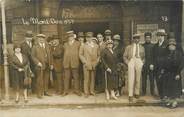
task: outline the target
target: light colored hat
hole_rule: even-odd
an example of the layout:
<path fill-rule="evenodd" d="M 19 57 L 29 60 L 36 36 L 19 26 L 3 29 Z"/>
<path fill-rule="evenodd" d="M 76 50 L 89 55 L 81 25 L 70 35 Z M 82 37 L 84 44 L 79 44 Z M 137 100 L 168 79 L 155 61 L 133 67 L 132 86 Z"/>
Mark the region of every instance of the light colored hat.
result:
<path fill-rule="evenodd" d="M 113 36 L 113 39 L 116 40 L 121 40 L 120 37 L 120 36 L 121 35 L 117 34 Z"/>
<path fill-rule="evenodd" d="M 167 34 L 165 30 L 166 29 L 158 29 L 157 33 L 157 37 L 158 36 L 162 35 L 160 36 L 166 36 Z"/>
<path fill-rule="evenodd" d="M 38 35 L 35 36 L 38 37 L 46 38 L 46 35 L 42 34 L 38 34 Z"/>
<path fill-rule="evenodd" d="M 32 39 L 33 35 L 32 31 L 27 31 L 25 35 L 25 37 L 31 37 Z"/>
<path fill-rule="evenodd" d="M 93 37 L 93 32 L 86 32 L 85 36 L 88 37 Z"/>
<path fill-rule="evenodd" d="M 133 36 L 133 40 L 134 39 L 140 38 L 141 35 L 139 34 L 134 34 Z"/>
<path fill-rule="evenodd" d="M 67 32 L 66 31 L 67 37 L 74 37 L 74 31 L 72 30 Z"/>

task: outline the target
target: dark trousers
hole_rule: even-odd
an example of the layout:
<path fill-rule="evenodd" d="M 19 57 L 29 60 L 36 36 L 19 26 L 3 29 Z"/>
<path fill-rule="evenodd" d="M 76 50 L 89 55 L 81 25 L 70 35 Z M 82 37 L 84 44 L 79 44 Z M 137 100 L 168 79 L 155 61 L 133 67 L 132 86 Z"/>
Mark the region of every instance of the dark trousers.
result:
<path fill-rule="evenodd" d="M 163 93 L 164 83 L 163 74 L 160 73 L 161 70 L 158 70 L 156 74 L 156 81 L 158 92 L 159 95 L 161 99 L 164 97 Z"/>
<path fill-rule="evenodd" d="M 147 79 L 149 76 L 150 88 L 151 95 L 154 95 L 156 93 L 154 91 L 155 87 L 154 82 L 155 78 L 154 77 L 154 72 L 150 70 L 148 69 L 150 68 L 143 68 L 142 77 L 142 94 L 145 95 L 146 93 L 147 83 Z"/>
<path fill-rule="evenodd" d="M 67 93 L 69 92 L 70 81 L 72 77 L 74 80 L 74 88 L 75 92 L 79 92 L 79 72 L 77 68 L 65 68 L 64 71 L 64 92 Z"/>
<path fill-rule="evenodd" d="M 54 72 L 54 86 L 56 93 L 61 94 L 63 93 L 63 86 L 64 88 L 63 84 L 64 86 L 63 80 L 63 76 L 62 72 L 58 72 L 54 71 L 53 74 Z"/>
<path fill-rule="evenodd" d="M 36 72 L 37 79 L 36 82 L 37 95 L 40 96 L 44 95 L 44 92 L 48 92 L 49 78 L 49 72 L 50 74 L 49 69 L 41 70 L 42 69 L 37 69 Z"/>

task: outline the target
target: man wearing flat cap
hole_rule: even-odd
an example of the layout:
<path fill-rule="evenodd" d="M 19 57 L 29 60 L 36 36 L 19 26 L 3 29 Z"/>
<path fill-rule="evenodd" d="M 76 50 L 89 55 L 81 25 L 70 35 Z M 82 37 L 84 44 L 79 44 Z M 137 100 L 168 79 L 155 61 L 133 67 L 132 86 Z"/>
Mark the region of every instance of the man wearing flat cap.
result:
<path fill-rule="evenodd" d="M 82 61 L 84 69 L 84 89 L 85 97 L 88 97 L 91 93 L 91 95 L 95 95 L 95 89 L 94 91 L 95 83 L 95 79 L 96 67 L 99 61 L 100 51 L 98 45 L 96 44 L 92 41 L 93 35 L 93 33 L 91 32 L 87 32 L 86 35 L 86 41 L 87 41 L 84 45 L 80 47 L 79 56 L 81 61 Z"/>
<path fill-rule="evenodd" d="M 129 102 L 132 103 L 133 101 L 133 96 L 135 96 L 135 98 L 139 98 L 140 94 L 140 89 L 141 77 L 142 67 L 144 62 L 145 52 L 143 47 L 139 43 L 140 39 L 140 35 L 138 34 L 137 34 L 133 35 L 133 37 L 132 44 L 127 46 L 125 49 L 124 56 L 123 54 L 124 62 L 127 64 L 128 68 L 128 88 Z"/>
<path fill-rule="evenodd" d="M 162 100 L 164 98 L 163 93 L 163 80 L 162 76 L 163 76 L 162 74 L 164 73 L 163 66 L 164 68 L 163 60 L 164 62 L 164 57 L 165 57 L 167 53 L 167 49 L 168 41 L 166 39 L 167 34 L 166 33 L 164 29 L 158 29 L 157 33 L 157 37 L 158 41 L 156 45 L 155 43 L 154 52 L 154 64 L 155 64 L 154 66 L 156 78 L 156 81 L 159 95 Z"/>
<path fill-rule="evenodd" d="M 145 44 L 144 42 L 143 46 L 145 50 L 145 62 L 143 67 L 142 82 L 142 94 L 143 96 L 146 95 L 147 82 L 147 78 L 149 78 L 150 84 L 150 91 L 152 96 L 155 96 L 155 91 L 154 93 L 155 88 L 154 81 L 155 81 L 154 74 L 154 54 L 153 56 L 154 52 L 153 54 L 154 50 L 154 44 L 151 43 L 152 35 L 152 33 L 150 32 L 145 32 L 144 36 L 145 40 Z"/>
<path fill-rule="evenodd" d="M 36 85 L 37 89 L 37 94 L 38 98 L 42 98 L 43 95 L 47 96 L 51 96 L 48 93 L 49 77 L 50 70 L 53 69 L 51 56 L 50 49 L 50 48 L 47 42 L 46 41 L 46 36 L 43 34 L 39 34 L 35 37 L 37 37 L 36 43 L 33 47 L 32 52 L 32 58 L 34 62 L 36 67 L 35 68 L 36 75 L 37 81 Z"/>
<path fill-rule="evenodd" d="M 21 45 L 21 52 L 25 55 L 26 55 L 29 60 L 30 64 L 30 67 L 33 73 L 35 71 L 34 68 L 34 63 L 31 56 L 31 52 L 33 47 L 33 35 L 32 31 L 27 31 L 25 35 L 24 41 Z M 31 85 L 32 89 L 33 94 L 36 90 L 36 81 L 34 77 L 32 81 L 32 87 Z"/>
<path fill-rule="evenodd" d="M 54 87 L 57 95 L 58 94 L 62 94 L 63 92 L 63 68 L 62 70 L 63 66 L 62 64 L 63 62 L 63 48 L 62 44 L 61 44 L 59 39 L 60 39 L 58 35 L 54 35 L 52 36 L 51 36 L 49 40 L 48 40 L 50 44 L 51 54 L 51 55 L 53 62 L 53 70 L 52 70 L 54 82 Z"/>
<path fill-rule="evenodd" d="M 76 41 L 74 37 L 74 32 L 72 31 L 68 31 L 67 34 L 68 35 L 67 39 L 68 39 L 66 43 L 64 45 L 64 56 L 63 60 L 64 74 L 64 91 L 63 96 L 68 95 L 69 91 L 69 85 L 71 80 L 71 76 L 73 78 L 74 82 L 74 93 L 78 95 L 79 96 L 81 96 L 81 93 L 79 87 L 79 54 L 80 42 Z"/>

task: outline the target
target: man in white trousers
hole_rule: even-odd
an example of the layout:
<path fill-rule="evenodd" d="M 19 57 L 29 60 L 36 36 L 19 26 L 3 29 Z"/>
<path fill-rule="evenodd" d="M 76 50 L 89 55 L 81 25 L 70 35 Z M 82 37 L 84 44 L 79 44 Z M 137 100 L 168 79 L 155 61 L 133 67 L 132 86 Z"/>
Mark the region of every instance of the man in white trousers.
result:
<path fill-rule="evenodd" d="M 140 40 L 140 35 L 138 34 L 134 34 L 136 35 L 133 35 L 132 43 L 126 47 L 123 57 L 124 61 L 128 66 L 128 88 L 129 102 L 132 103 L 133 101 L 133 97 L 137 98 L 138 99 L 140 94 L 140 90 L 141 76 L 142 68 L 144 61 L 145 52 L 143 46 L 139 44 Z"/>

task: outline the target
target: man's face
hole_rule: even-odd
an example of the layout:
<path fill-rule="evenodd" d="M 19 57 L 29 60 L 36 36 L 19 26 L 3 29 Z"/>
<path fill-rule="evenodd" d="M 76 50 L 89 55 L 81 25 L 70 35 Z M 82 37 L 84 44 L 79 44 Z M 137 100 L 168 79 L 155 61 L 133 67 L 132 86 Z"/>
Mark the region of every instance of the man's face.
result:
<path fill-rule="evenodd" d="M 111 36 L 105 36 L 106 41 L 107 40 L 111 40 Z"/>
<path fill-rule="evenodd" d="M 151 36 L 146 36 L 145 39 L 146 42 L 149 43 L 151 42 Z"/>
<path fill-rule="evenodd" d="M 92 40 L 92 37 L 86 37 L 86 41 L 89 42 L 93 41 Z"/>
<path fill-rule="evenodd" d="M 42 37 L 38 37 L 38 41 L 41 43 L 45 43 L 45 39 Z"/>
<path fill-rule="evenodd" d="M 84 38 L 83 37 L 79 37 L 78 39 L 80 42 L 84 42 Z"/>
<path fill-rule="evenodd" d="M 107 44 L 107 48 L 112 49 L 113 48 L 113 44 Z"/>
<path fill-rule="evenodd" d="M 55 39 L 50 42 L 50 43 L 52 46 L 56 46 L 59 45 L 59 40 L 57 39 Z"/>
<path fill-rule="evenodd" d="M 99 42 L 102 42 L 104 38 L 101 34 L 96 36 L 98 37 L 97 38 Z"/>
<path fill-rule="evenodd" d="M 134 38 L 133 41 L 134 43 L 138 44 L 140 40 L 140 38 Z"/>
<path fill-rule="evenodd" d="M 68 39 L 68 41 L 73 41 L 74 39 L 74 37 L 70 36 Z"/>
<path fill-rule="evenodd" d="M 166 36 L 162 35 L 158 35 L 158 41 L 159 41 L 166 39 L 164 37 Z"/>
<path fill-rule="evenodd" d="M 118 40 L 114 40 L 114 45 L 117 46 L 119 45 L 119 41 Z"/>

